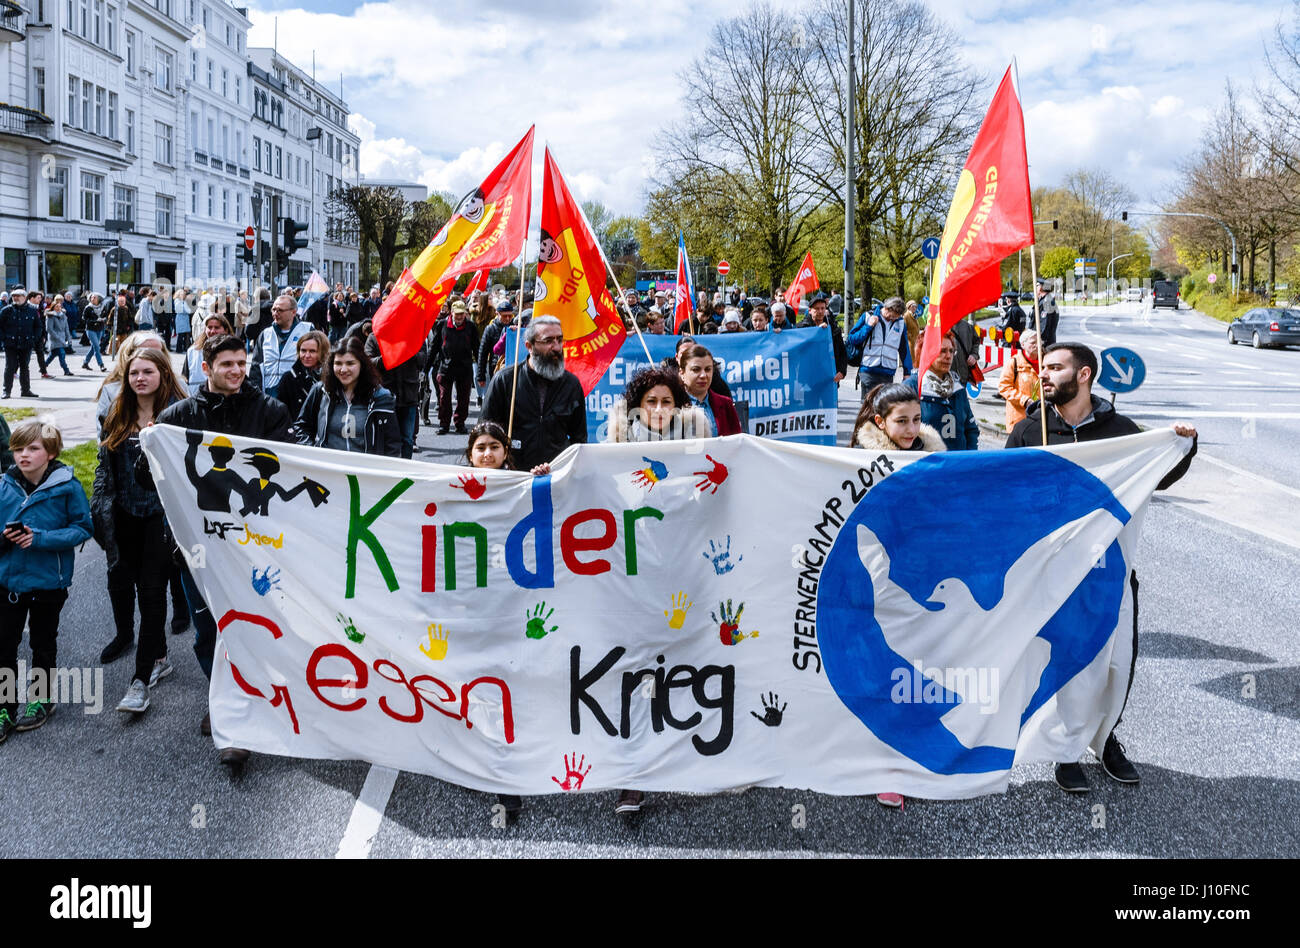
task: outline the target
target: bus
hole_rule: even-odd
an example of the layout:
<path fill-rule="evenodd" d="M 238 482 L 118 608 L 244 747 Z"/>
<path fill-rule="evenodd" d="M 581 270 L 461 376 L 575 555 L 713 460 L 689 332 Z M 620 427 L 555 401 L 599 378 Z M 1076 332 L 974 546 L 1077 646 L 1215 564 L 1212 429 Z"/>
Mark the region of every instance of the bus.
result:
<path fill-rule="evenodd" d="M 661 288 L 670 293 L 675 292 L 677 273 L 675 268 L 671 270 L 645 270 L 637 271 L 636 276 L 635 288 L 639 294 L 648 291 L 656 291 Z"/>

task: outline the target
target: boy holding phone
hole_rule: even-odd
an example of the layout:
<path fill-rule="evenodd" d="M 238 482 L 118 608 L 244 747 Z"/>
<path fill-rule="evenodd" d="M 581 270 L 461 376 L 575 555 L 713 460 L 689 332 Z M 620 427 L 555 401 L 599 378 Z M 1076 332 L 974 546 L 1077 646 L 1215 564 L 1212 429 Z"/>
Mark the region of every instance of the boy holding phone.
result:
<path fill-rule="evenodd" d="M 0 744 L 13 732 L 41 727 L 54 711 L 50 691 L 56 660 L 56 640 L 59 618 L 73 575 L 75 546 L 84 543 L 92 533 L 89 505 L 84 491 L 70 467 L 57 460 L 62 448 L 62 436 L 57 426 L 34 419 L 16 424 L 8 441 L 16 462 L 0 478 L 0 520 L 6 525 L 0 537 Z M 29 616 L 31 649 L 34 677 L 22 710 L 17 707 L 17 651 Z"/>

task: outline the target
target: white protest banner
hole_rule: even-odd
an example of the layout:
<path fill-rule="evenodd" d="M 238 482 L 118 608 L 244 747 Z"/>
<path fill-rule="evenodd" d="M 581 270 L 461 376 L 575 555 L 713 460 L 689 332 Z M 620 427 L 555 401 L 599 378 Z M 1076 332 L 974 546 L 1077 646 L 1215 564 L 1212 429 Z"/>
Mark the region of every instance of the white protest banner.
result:
<path fill-rule="evenodd" d="M 304 758 L 362 759 L 487 791 L 529 794 L 627 787 L 708 792 L 750 783 L 852 795 L 888 791 L 933 798 L 956 798 L 1005 789 L 1013 762 L 1071 760 L 1109 733 L 1124 701 L 1132 648 L 1131 570 L 1148 497 L 1190 445 L 1168 430 L 1061 448 L 924 455 L 790 444 L 743 435 L 703 441 L 579 446 L 558 457 L 549 476 L 459 468 L 156 427 L 141 435 L 171 524 L 181 546 L 205 554 L 193 573 L 221 627 L 209 700 L 216 744 Z M 1017 484 L 1016 516 L 967 502 Z"/>

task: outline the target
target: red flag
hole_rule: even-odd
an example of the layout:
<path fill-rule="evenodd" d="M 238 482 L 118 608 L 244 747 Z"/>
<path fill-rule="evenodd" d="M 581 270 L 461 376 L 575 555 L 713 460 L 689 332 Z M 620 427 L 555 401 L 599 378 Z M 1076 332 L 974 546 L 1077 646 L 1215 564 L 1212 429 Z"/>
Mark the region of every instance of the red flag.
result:
<path fill-rule="evenodd" d="M 816 273 L 811 251 L 808 251 L 802 263 L 798 275 L 785 291 L 784 298 L 786 303 L 793 307 L 793 315 L 797 315 L 799 306 L 804 296 L 819 289 L 820 284 Z"/>
<path fill-rule="evenodd" d="M 1000 292 L 1000 263 L 1005 257 L 1035 242 L 1022 109 L 1010 66 L 992 101 L 961 174 L 946 221 L 931 286 L 928 327 L 939 326 L 939 332 L 926 332 L 917 369 L 920 378 L 938 353 L 942 337 L 956 323 L 973 311 L 996 300 Z"/>
<path fill-rule="evenodd" d="M 489 268 L 482 268 L 471 279 L 464 292 L 464 296 L 468 298 L 472 294 L 477 291 L 485 290 L 488 284 L 489 272 Z"/>
<path fill-rule="evenodd" d="M 416 261 L 405 270 L 373 318 L 373 329 L 386 366 L 395 367 L 405 362 L 418 351 L 437 318 L 440 307 L 452 291 L 457 277 L 472 270 L 498 268 L 509 264 L 520 256 L 527 234 L 531 201 L 531 166 L 534 129 L 530 130 L 480 185 L 461 200 L 455 212 Z"/>
<path fill-rule="evenodd" d="M 687 324 L 696 307 L 694 285 L 684 244 L 684 235 L 679 231 L 679 240 L 673 325 L 676 332 L 681 334 L 683 325 Z"/>
<path fill-rule="evenodd" d="M 603 254 L 579 206 L 570 193 L 548 148 L 544 158 L 544 184 L 540 243 L 534 306 L 534 316 L 548 315 L 558 317 L 563 327 L 565 346 L 565 368 L 578 376 L 586 395 L 592 391 L 619 350 L 625 337 L 624 325 L 606 288 L 606 268 Z"/>

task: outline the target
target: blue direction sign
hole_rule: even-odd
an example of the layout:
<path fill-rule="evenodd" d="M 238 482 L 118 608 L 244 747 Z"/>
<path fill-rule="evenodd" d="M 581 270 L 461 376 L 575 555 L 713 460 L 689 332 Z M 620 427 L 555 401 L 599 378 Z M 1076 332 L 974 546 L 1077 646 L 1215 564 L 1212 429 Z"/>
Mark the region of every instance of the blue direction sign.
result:
<path fill-rule="evenodd" d="M 966 386 L 968 396 L 971 400 L 975 400 L 980 396 L 982 389 L 982 383 L 969 382 Z"/>
<path fill-rule="evenodd" d="M 940 239 L 936 237 L 929 237 L 922 241 L 921 249 L 924 259 L 935 260 L 939 254 L 940 244 Z"/>
<path fill-rule="evenodd" d="M 1115 347 L 1104 350 L 1101 354 L 1098 382 L 1103 387 L 1117 394 L 1131 392 L 1141 386 L 1145 379 L 1145 366 L 1143 360 L 1134 352 L 1124 348 Z"/>

